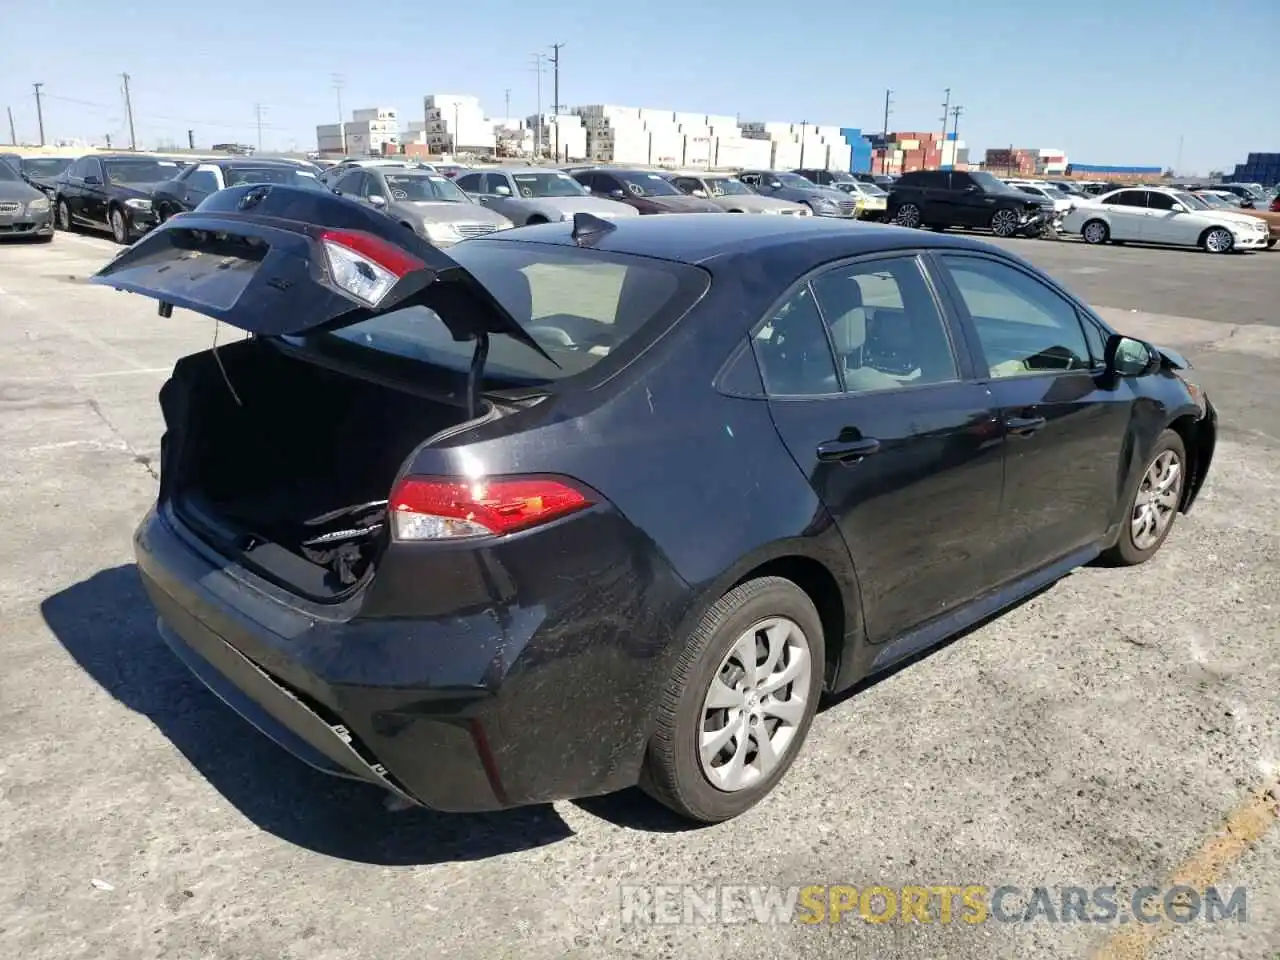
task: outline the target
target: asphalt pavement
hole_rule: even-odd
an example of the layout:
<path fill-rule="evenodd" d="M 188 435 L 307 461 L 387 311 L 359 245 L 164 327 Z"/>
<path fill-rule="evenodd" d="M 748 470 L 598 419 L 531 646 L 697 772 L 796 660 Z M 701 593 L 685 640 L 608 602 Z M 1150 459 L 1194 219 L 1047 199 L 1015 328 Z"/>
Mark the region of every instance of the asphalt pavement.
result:
<path fill-rule="evenodd" d="M 728 825 L 689 830 L 635 792 L 496 815 L 466 816 L 388 810 L 379 791 L 315 774 L 256 733 L 190 677 L 161 644 L 132 564 L 131 532 L 154 496 L 161 421 L 154 395 L 176 357 L 212 343 L 214 324 L 181 312 L 162 320 L 152 302 L 83 283 L 115 248 L 102 238 L 59 234 L 51 246 L 0 245 L 0 714 L 0 956 L 37 960 L 410 960 L 445 956 L 460 960 L 646 957 L 989 960 L 1002 957 L 1269 958 L 1280 948 L 1280 833 L 1274 801 L 1258 794 L 1280 776 L 1280 497 L 1280 252 L 1235 257 L 1030 240 L 1008 245 L 1056 274 L 1124 329 L 1182 350 L 1221 411 L 1222 436 L 1203 499 L 1150 564 L 1130 570 L 1085 569 L 937 652 L 823 710 L 796 765 L 768 801 Z M 854 911 L 837 924 L 765 923 L 704 908 L 709 898 L 776 895 L 808 885 L 1118 887 L 1177 883 L 1246 890 L 1245 920 L 1143 926 L 1038 920 L 869 924 Z M 635 905 L 692 896 L 700 909 L 652 917 Z"/>

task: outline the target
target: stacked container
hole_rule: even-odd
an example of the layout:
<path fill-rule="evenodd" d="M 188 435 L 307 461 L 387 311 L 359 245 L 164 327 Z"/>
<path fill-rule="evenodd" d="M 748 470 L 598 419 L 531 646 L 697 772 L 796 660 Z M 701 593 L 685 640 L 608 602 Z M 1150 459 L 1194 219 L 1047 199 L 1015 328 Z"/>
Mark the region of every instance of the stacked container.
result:
<path fill-rule="evenodd" d="M 1280 153 L 1250 152 L 1245 163 L 1236 165 L 1230 179 L 1237 182 L 1258 183 L 1270 188 L 1280 184 Z"/>

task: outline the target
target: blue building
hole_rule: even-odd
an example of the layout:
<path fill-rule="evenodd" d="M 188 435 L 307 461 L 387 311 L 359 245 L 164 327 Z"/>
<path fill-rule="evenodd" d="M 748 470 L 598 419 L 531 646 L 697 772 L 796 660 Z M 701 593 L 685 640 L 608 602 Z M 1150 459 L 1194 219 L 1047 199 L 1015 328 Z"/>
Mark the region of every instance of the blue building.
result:
<path fill-rule="evenodd" d="M 842 137 L 851 146 L 850 163 L 850 173 L 866 173 L 871 172 L 872 160 L 872 141 L 864 136 L 860 128 L 841 128 L 840 132 Z"/>

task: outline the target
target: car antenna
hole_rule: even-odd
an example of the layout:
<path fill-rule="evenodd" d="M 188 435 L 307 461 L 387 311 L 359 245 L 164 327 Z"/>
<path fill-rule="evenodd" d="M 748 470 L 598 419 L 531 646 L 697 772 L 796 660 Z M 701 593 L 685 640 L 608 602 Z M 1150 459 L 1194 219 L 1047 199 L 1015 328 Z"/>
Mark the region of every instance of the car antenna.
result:
<path fill-rule="evenodd" d="M 616 229 L 616 225 L 611 221 L 583 212 L 574 215 L 574 224 L 571 235 L 575 242 L 580 245 L 589 245 L 597 239 Z"/>

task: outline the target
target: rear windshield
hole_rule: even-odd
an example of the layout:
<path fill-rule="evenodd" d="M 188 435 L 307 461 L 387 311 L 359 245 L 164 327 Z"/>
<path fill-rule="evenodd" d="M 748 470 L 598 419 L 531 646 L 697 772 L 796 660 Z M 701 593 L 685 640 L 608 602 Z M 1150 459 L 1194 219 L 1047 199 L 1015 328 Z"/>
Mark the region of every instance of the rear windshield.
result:
<path fill-rule="evenodd" d="M 469 240 L 452 247 L 448 252 L 493 294 L 556 363 L 550 363 L 526 345 L 506 335 L 492 336 L 484 376 L 487 384 L 523 385 L 549 383 L 582 373 L 612 355 L 641 348 L 687 310 L 705 290 L 710 278 L 702 269 L 673 262 L 608 254 L 586 249 L 504 241 Z M 305 339 L 321 349 L 326 341 L 335 340 L 464 372 L 469 367 L 475 343 L 454 341 L 440 318 L 426 307 L 412 307 L 387 313 L 347 327 Z"/>

